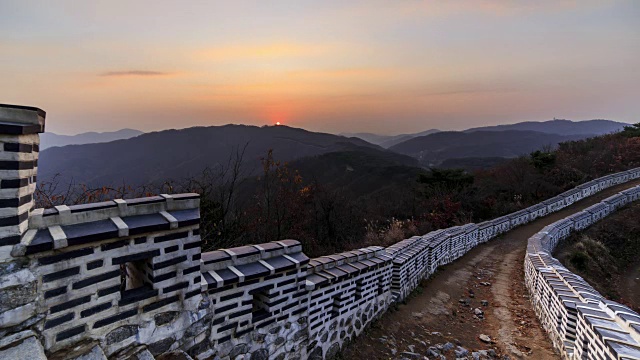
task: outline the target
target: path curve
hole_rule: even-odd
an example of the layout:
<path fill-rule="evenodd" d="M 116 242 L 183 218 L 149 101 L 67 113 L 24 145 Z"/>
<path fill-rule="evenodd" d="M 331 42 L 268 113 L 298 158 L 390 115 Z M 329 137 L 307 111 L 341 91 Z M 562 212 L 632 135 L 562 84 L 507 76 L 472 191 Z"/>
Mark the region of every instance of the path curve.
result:
<path fill-rule="evenodd" d="M 342 351 L 343 359 L 390 359 L 401 358 L 403 352 L 426 354 L 430 346 L 449 342 L 462 346 L 471 351 L 493 349 L 498 354 L 508 355 L 512 358 L 549 359 L 559 359 L 533 311 L 524 282 L 523 260 L 528 239 L 545 226 L 581 210 L 623 190 L 640 184 L 640 179 L 606 189 L 550 215 L 514 229 L 498 238 L 476 247 L 454 262 L 440 269 L 418 289 L 405 305 L 398 305 L 397 310 L 391 309 Z M 489 344 L 479 340 L 479 334 L 488 335 L 493 341 Z M 481 310 L 483 314 L 480 318 L 474 314 L 475 309 Z M 482 300 L 488 301 L 488 306 L 482 306 Z"/>

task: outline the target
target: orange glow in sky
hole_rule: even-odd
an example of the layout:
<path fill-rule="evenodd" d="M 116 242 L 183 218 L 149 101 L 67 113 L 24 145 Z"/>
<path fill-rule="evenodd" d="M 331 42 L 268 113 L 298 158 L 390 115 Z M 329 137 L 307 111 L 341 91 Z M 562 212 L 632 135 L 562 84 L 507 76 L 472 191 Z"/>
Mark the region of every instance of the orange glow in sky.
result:
<path fill-rule="evenodd" d="M 524 121 L 544 121 L 555 117 L 576 120 L 602 118 L 627 122 L 638 122 L 640 83 L 640 2 L 631 0 L 549 0 L 527 1 L 480 0 L 436 1 L 306 1 L 302 0 L 177 2 L 169 0 L 86 2 L 59 0 L 53 5 L 46 1 L 0 1 L 0 102 L 34 106 L 47 110 L 47 131 L 65 134 L 135 128 L 144 131 L 237 123 L 257 126 L 279 124 L 332 133 L 355 132 L 397 134 L 436 129 L 451 130 Z"/>

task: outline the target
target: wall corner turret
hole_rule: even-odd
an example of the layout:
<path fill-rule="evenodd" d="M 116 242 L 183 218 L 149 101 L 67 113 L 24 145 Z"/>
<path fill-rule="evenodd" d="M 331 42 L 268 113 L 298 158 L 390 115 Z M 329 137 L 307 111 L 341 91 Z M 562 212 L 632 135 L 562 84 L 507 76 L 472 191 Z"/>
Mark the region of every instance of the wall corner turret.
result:
<path fill-rule="evenodd" d="M 34 208 L 34 200 L 33 196 L 36 188 L 36 182 L 39 148 L 39 134 L 44 131 L 46 113 L 42 110 L 34 107 L 0 104 L 0 263 L 12 260 L 11 253 L 13 246 L 20 243 L 22 237 L 28 228 L 28 221 L 30 213 Z"/>

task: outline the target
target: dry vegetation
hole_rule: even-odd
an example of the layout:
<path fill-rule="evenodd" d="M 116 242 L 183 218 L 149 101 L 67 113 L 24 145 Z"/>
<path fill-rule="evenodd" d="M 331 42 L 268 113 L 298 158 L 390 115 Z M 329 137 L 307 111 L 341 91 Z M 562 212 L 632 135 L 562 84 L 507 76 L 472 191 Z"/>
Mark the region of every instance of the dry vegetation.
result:
<path fill-rule="evenodd" d="M 579 184 L 606 174 L 640 166 L 640 126 L 633 126 L 620 133 L 563 143 L 554 151 L 547 149 L 506 161 L 486 170 L 470 172 L 453 169 L 435 169 L 425 170 L 399 165 L 375 155 L 344 151 L 338 156 L 323 155 L 319 176 L 306 177 L 296 168 L 300 163 L 289 164 L 275 160 L 270 150 L 262 160 L 260 175 L 247 177 L 241 172 L 244 150 L 237 147 L 226 164 L 213 169 L 206 169 L 201 175 L 178 182 L 168 182 L 156 187 L 129 188 L 124 185 L 120 187 L 91 189 L 81 185 L 68 186 L 63 189 L 56 182 L 40 183 L 36 194 L 38 205 L 48 207 L 64 203 L 71 204 L 106 200 L 111 198 L 140 196 L 155 193 L 195 192 L 201 194 L 201 232 L 205 243 L 204 250 L 272 241 L 287 238 L 297 239 L 302 242 L 306 253 L 313 257 L 371 245 L 389 245 L 404 238 L 449 226 L 494 218 L 540 202 Z M 334 171 L 355 158 L 366 165 L 356 182 L 352 180 L 353 171 L 339 172 Z"/>
<path fill-rule="evenodd" d="M 581 276 L 603 295 L 609 299 L 624 303 L 640 311 L 640 298 L 635 298 L 622 291 L 625 287 L 620 283 L 625 281 L 628 276 L 636 276 L 629 273 L 640 264 L 640 211 L 640 204 L 636 203 L 628 206 L 611 215 L 582 232 L 574 234 L 560 244 L 556 251 L 557 258 L 571 271 Z"/>

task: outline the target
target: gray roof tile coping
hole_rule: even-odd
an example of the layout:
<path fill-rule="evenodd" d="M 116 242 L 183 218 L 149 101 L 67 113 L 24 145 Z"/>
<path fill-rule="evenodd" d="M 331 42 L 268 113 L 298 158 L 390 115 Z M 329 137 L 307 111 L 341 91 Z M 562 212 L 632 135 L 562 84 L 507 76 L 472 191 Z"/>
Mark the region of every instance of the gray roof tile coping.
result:
<path fill-rule="evenodd" d="M 112 201 L 98 203 L 68 206 L 57 206 L 55 210 L 47 209 L 35 209 L 31 214 L 29 221 L 29 228 L 34 229 L 40 229 L 55 225 L 69 225 L 107 219 L 114 217 L 123 217 L 137 215 L 143 215 L 180 210 L 195 209 L 199 208 L 199 194 L 180 194 L 172 196 L 171 201 L 167 201 L 167 198 L 159 197 L 153 197 L 124 200 L 120 199 Z"/>
<path fill-rule="evenodd" d="M 285 255 L 302 254 L 302 248 L 300 242 L 296 240 L 284 240 L 254 245 L 249 245 L 226 249 L 221 249 L 208 252 L 202 254 L 202 267 L 203 271 L 211 271 L 220 270 L 232 266 L 236 266 L 259 262 L 259 260 L 265 260 Z"/>
<path fill-rule="evenodd" d="M 73 222 L 62 225 L 54 223 L 42 228 L 28 230 L 23 236 L 22 242 L 14 246 L 15 256 L 21 256 L 51 251 L 82 244 L 94 244 L 149 232 L 157 228 L 161 230 L 171 230 L 170 223 L 159 213 L 149 213 L 142 215 L 119 216 L 109 217 L 99 216 L 86 218 L 84 222 Z M 196 217 L 195 221 L 199 219 L 199 213 L 195 212 L 191 215 Z M 175 214 L 183 210 L 168 211 L 168 214 Z M 65 211 L 69 216 L 74 215 Z"/>
<path fill-rule="evenodd" d="M 318 272 L 334 268 L 343 264 L 347 264 L 353 262 L 372 259 L 377 257 L 389 262 L 391 258 L 386 252 L 385 248 L 377 246 L 373 246 L 359 249 L 357 250 L 363 254 L 355 257 L 351 252 L 349 252 L 311 259 L 309 263 L 309 268 L 310 272 Z"/>

